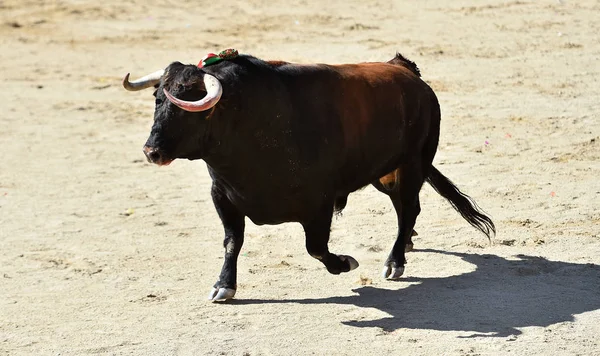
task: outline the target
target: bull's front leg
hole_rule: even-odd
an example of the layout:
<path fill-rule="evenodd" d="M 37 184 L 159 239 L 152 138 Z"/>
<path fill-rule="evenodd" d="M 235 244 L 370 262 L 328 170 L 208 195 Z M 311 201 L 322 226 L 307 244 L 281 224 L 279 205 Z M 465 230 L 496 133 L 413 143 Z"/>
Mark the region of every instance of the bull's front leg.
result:
<path fill-rule="evenodd" d="M 209 300 L 216 301 L 224 301 L 233 298 L 236 292 L 237 284 L 237 262 L 243 243 L 244 239 L 245 217 L 230 201 L 217 183 L 213 183 L 211 194 L 215 207 L 224 227 L 225 234 L 224 241 L 225 254 L 222 269 L 218 280 L 215 284 L 209 295 Z"/>
<path fill-rule="evenodd" d="M 345 255 L 337 255 L 328 251 L 328 244 L 330 237 L 330 230 L 333 212 L 333 203 L 324 206 L 310 221 L 302 223 L 305 231 L 306 239 L 306 249 L 311 256 L 323 263 L 329 272 L 333 274 L 339 274 L 343 272 L 348 272 L 358 267 L 358 263 L 353 257 Z"/>

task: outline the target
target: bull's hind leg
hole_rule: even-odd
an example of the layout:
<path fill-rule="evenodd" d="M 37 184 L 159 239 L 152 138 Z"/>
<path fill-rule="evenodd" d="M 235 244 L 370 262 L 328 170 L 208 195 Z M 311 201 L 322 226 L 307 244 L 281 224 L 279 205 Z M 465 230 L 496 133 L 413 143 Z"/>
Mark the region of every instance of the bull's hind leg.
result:
<path fill-rule="evenodd" d="M 380 191 L 384 193 L 389 196 L 394 190 L 400 182 L 400 170 L 399 168 L 382 177 L 377 181 L 373 182 L 373 186 Z M 413 236 L 418 236 L 418 233 L 413 229 L 412 233 L 406 236 L 405 245 L 405 252 L 409 252 L 413 250 L 414 246 L 412 239 Z M 400 209 L 396 208 L 396 212 L 399 213 Z M 398 219 L 400 218 L 398 215 Z"/>
<path fill-rule="evenodd" d="M 215 284 L 209 295 L 209 300 L 216 301 L 222 301 L 233 298 L 235 294 L 237 286 L 237 261 L 244 241 L 245 217 L 229 200 L 224 193 L 222 193 L 217 184 L 213 183 L 211 194 L 217 212 L 223 224 L 225 233 L 224 242 L 225 254 L 222 269 L 218 280 Z"/>
<path fill-rule="evenodd" d="M 424 180 L 419 160 L 417 163 L 401 166 L 397 171 L 397 181 L 393 188 L 387 187 L 380 182 L 374 182 L 373 185 L 379 190 L 387 194 L 390 198 L 396 211 L 398 222 L 398 232 L 396 240 L 392 249 L 384 265 L 382 274 L 384 278 L 393 279 L 397 279 L 401 277 L 404 271 L 405 258 L 405 254 L 408 244 L 412 245 L 412 241 L 413 231 L 417 216 L 420 212 L 419 192 L 423 184 Z"/>
<path fill-rule="evenodd" d="M 305 231 L 306 239 L 306 248 L 309 254 L 314 258 L 322 262 L 330 273 L 337 274 L 350 271 L 358 267 L 358 262 L 350 256 L 344 255 L 336 255 L 328 251 L 328 243 L 330 236 L 330 230 L 333 212 L 333 203 L 329 203 L 323 208 L 309 221 L 302 224 Z"/>

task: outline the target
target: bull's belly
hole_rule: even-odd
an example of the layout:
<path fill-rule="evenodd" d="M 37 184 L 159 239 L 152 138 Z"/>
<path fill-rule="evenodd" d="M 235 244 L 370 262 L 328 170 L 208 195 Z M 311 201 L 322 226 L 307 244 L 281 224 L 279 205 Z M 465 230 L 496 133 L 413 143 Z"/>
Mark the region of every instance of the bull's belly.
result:
<path fill-rule="evenodd" d="M 270 215 L 251 214 L 246 216 L 252 221 L 252 223 L 259 226 L 264 225 L 276 225 L 284 223 L 295 222 L 302 222 L 295 219 L 290 216 L 282 216 L 278 217 Z"/>
<path fill-rule="evenodd" d="M 245 207 L 241 209 L 245 215 L 256 225 L 274 225 L 291 222 L 297 222 L 302 223 L 305 219 L 307 212 L 301 212 L 291 209 L 287 206 L 288 202 L 282 201 L 275 204 L 275 206 L 269 207 L 263 206 L 259 208 L 255 207 Z"/>
<path fill-rule="evenodd" d="M 386 156 L 382 155 L 377 156 L 357 167 L 348 164 L 339 176 L 339 182 L 336 186 L 336 191 L 340 193 L 337 194 L 341 196 L 344 192 L 348 194 L 363 188 L 368 185 L 380 180 L 385 177 L 391 174 L 402 164 L 407 162 L 407 157 L 400 152 L 396 154 L 390 154 Z"/>
<path fill-rule="evenodd" d="M 313 189 L 307 186 L 301 193 L 291 194 L 288 192 L 277 192 L 271 191 L 260 194 L 253 198 L 244 198 L 236 196 L 229 196 L 229 198 L 236 207 L 256 225 L 274 225 L 291 222 L 301 222 L 312 220 L 316 214 L 320 214 L 328 203 L 332 204 L 337 201 L 340 197 L 345 198 L 351 193 L 370 184 L 380 178 L 379 174 L 371 176 L 362 176 L 360 180 L 352 180 L 351 184 L 333 185 L 331 190 L 321 189 Z"/>
<path fill-rule="evenodd" d="M 302 197 L 289 195 L 282 193 L 271 192 L 251 198 L 245 198 L 234 196 L 229 196 L 229 198 L 236 207 L 256 225 L 275 225 L 290 222 L 302 222 L 314 215 L 318 209 L 319 203 L 315 202 L 319 196 L 325 196 L 322 192 L 313 191 L 313 192 L 307 193 Z M 312 194 L 313 198 L 309 199 Z"/>
<path fill-rule="evenodd" d="M 273 225 L 290 222 L 303 222 L 313 219 L 315 215 L 324 212 L 323 207 L 333 203 L 341 197 L 346 197 L 351 193 L 368 185 L 378 180 L 395 169 L 400 155 L 379 155 L 358 165 L 348 165 L 323 172 L 324 169 L 308 170 L 299 175 L 292 177 L 286 172 L 271 175 L 279 178 L 275 181 L 271 176 L 253 177 L 247 180 L 257 184 L 247 185 L 226 186 L 227 195 L 230 201 L 246 216 L 256 225 Z M 257 171 L 269 171 L 265 169 Z"/>

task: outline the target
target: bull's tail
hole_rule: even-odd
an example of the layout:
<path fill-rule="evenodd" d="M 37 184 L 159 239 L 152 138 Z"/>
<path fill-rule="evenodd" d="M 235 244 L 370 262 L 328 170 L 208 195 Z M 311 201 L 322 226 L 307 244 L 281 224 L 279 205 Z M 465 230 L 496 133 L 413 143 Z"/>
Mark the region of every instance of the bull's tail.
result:
<path fill-rule="evenodd" d="M 480 207 L 476 204 L 474 200 L 467 195 L 463 193 L 446 177 L 434 167 L 431 166 L 430 174 L 426 179 L 429 184 L 433 187 L 436 192 L 449 201 L 453 208 L 471 225 L 482 232 L 489 238 L 496 233 L 495 226 L 490 217 L 484 214 Z"/>

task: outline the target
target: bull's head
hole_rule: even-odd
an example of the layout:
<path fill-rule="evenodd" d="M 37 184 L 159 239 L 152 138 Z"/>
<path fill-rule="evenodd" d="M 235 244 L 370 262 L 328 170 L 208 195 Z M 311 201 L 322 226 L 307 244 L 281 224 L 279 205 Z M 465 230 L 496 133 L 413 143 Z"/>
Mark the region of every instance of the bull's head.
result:
<path fill-rule="evenodd" d="M 192 65 L 184 65 L 176 61 L 165 69 L 147 75 L 135 81 L 130 82 L 128 73 L 123 80 L 123 85 L 126 90 L 137 91 L 152 87 L 158 88 L 154 94 L 156 98 L 154 120 L 150 135 L 143 149 L 148 161 L 160 165 L 169 165 L 175 158 L 202 159 L 204 142 L 208 125 L 206 119 L 221 97 L 222 93 L 222 86 L 217 78 Z"/>

